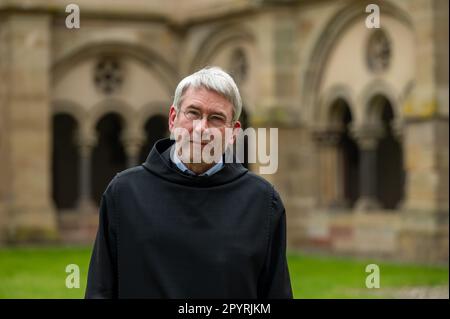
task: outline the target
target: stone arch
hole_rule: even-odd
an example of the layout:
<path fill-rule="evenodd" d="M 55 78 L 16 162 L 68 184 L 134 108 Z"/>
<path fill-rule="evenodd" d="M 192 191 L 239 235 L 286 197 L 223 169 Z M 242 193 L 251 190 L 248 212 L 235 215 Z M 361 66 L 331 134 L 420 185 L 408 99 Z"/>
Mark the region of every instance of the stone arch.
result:
<path fill-rule="evenodd" d="M 202 67 L 206 66 L 207 64 L 216 53 L 225 46 L 236 41 L 241 40 L 252 43 L 256 40 L 251 31 L 240 25 L 223 25 L 218 27 L 207 36 L 201 43 L 189 64 L 189 73 L 193 72 Z"/>
<path fill-rule="evenodd" d="M 145 140 L 140 149 L 139 158 L 140 162 L 144 162 L 156 141 L 160 139 L 169 137 L 168 114 L 156 113 L 150 115 L 145 119 L 144 124 L 143 131 L 145 136 Z"/>
<path fill-rule="evenodd" d="M 139 109 L 136 120 L 137 120 L 137 126 L 139 130 L 143 130 L 146 122 L 150 117 L 158 115 L 168 117 L 169 109 L 171 102 L 165 102 L 160 101 L 156 102 L 153 102 L 146 104 Z"/>
<path fill-rule="evenodd" d="M 320 97 L 319 102 L 319 110 L 315 113 L 316 117 L 314 120 L 315 123 L 319 123 L 319 126 L 323 128 L 325 127 L 332 128 L 336 123 L 336 119 L 334 115 L 332 107 L 336 101 L 345 101 L 353 115 L 355 112 L 351 89 L 347 86 L 343 85 L 339 85 L 331 88 L 325 94 Z"/>
<path fill-rule="evenodd" d="M 383 111 L 383 107 L 384 99 L 388 101 L 392 108 L 394 115 L 395 120 L 396 118 L 396 123 L 400 123 L 402 118 L 402 114 L 400 108 L 401 103 L 400 103 L 398 94 L 393 91 L 389 85 L 381 80 L 377 79 L 368 84 L 358 99 L 360 103 L 358 104 L 363 106 L 362 118 L 360 120 L 362 124 L 367 124 L 376 125 L 381 117 L 381 112 Z"/>
<path fill-rule="evenodd" d="M 171 63 L 152 50 L 136 44 L 119 41 L 109 41 L 111 42 L 93 43 L 89 43 L 76 48 L 55 62 L 52 66 L 52 81 L 55 82 L 59 80 L 69 69 L 81 61 L 90 57 L 105 54 L 114 54 L 131 57 L 141 62 L 154 72 L 164 85 L 167 90 L 168 94 L 172 94 L 173 89 L 176 84 L 178 73 Z"/>
<path fill-rule="evenodd" d="M 144 162 L 155 141 L 160 138 L 169 136 L 168 123 L 168 112 L 171 102 L 164 102 L 160 101 L 158 102 L 152 102 L 141 107 L 138 113 L 136 129 L 139 130 L 139 135 L 141 138 L 138 157 L 140 162 Z"/>
<path fill-rule="evenodd" d="M 74 102 L 66 100 L 56 100 L 52 101 L 52 111 L 53 115 L 60 114 L 68 114 L 72 116 L 77 122 L 79 126 L 80 127 L 81 127 L 85 124 L 88 117 L 88 115 L 85 109 L 81 106 Z"/>
<path fill-rule="evenodd" d="M 321 35 L 313 47 L 307 59 L 307 68 L 302 77 L 301 83 L 303 83 L 301 90 L 303 97 L 301 101 L 303 118 L 307 122 L 311 122 L 312 119 L 316 118 L 315 112 L 317 111 L 315 107 L 318 101 L 318 94 L 324 71 L 332 49 L 340 38 L 341 34 L 357 19 L 366 15 L 365 11 L 365 7 L 371 3 L 379 5 L 384 15 L 389 15 L 402 22 L 409 28 L 414 31 L 411 17 L 405 12 L 390 2 L 375 1 L 365 2 L 353 2 L 339 10 L 328 22 L 320 33 Z"/>
<path fill-rule="evenodd" d="M 106 114 L 111 113 L 115 113 L 121 116 L 123 122 L 123 129 L 126 130 L 132 126 L 136 119 L 136 113 L 132 107 L 126 104 L 126 102 L 116 98 L 109 98 L 102 101 L 96 105 L 92 107 L 88 114 L 88 121 L 89 131 L 95 132 L 95 128 L 99 120 Z"/>
<path fill-rule="evenodd" d="M 347 114 L 350 114 L 350 118 L 352 119 L 350 108 L 346 100 L 346 99 L 341 98 L 337 98 L 332 104 L 328 111 L 328 121 L 332 127 L 334 129 L 340 129 L 341 127 L 342 118 L 347 117 L 346 113 Z"/>

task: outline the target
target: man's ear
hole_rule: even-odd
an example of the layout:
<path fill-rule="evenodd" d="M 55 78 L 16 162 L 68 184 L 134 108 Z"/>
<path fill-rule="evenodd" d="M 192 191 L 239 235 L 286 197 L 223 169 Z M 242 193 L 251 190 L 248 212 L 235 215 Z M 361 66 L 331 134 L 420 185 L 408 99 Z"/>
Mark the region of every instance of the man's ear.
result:
<path fill-rule="evenodd" d="M 240 127 L 241 129 L 241 125 L 240 121 L 236 121 L 233 127 L 233 132 L 232 137 L 230 143 L 230 144 L 234 144 L 236 141 L 237 135 L 239 131 Z"/>
<path fill-rule="evenodd" d="M 177 112 L 174 106 L 175 105 L 171 105 L 170 107 L 168 120 L 169 130 L 171 133 L 174 126 L 175 119 L 177 115 Z"/>

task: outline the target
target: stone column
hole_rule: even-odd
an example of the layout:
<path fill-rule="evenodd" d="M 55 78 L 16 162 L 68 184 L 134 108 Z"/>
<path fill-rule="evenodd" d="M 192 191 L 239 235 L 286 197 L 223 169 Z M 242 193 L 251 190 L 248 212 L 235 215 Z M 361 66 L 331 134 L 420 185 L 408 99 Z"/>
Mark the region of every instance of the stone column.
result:
<path fill-rule="evenodd" d="M 448 149 L 449 137 L 448 118 L 436 118 L 434 119 L 408 119 L 405 124 L 404 133 L 404 143 L 406 170 L 405 198 L 402 208 L 402 231 L 399 237 L 401 250 L 399 254 L 406 259 L 433 262 L 448 262 L 449 236 L 449 155 Z"/>
<path fill-rule="evenodd" d="M 408 211 L 448 212 L 448 129 L 449 107 L 449 78 L 448 73 L 449 49 L 448 45 L 449 29 L 448 1 L 416 1 L 419 6 L 411 12 L 413 21 L 417 25 L 416 36 L 417 48 L 415 65 L 416 71 L 416 76 L 414 88 L 402 107 L 403 115 L 405 120 L 404 133 L 404 153 L 407 173 L 405 207 Z"/>
<path fill-rule="evenodd" d="M 399 237 L 399 256 L 405 259 L 448 263 L 449 241 L 449 153 L 448 149 L 449 137 L 449 92 L 448 69 L 449 5 L 449 1 L 414 1 L 413 5 L 415 10 L 411 10 L 411 16 L 416 27 L 415 34 L 416 46 L 415 75 L 415 85 L 409 97 L 403 102 L 402 109 L 404 121 L 403 140 L 406 175 L 405 201 L 402 210 L 402 231 Z"/>
<path fill-rule="evenodd" d="M 377 209 L 380 207 L 377 197 L 377 174 L 382 173 L 377 171 L 377 148 L 379 140 L 382 135 L 382 126 L 371 127 L 369 126 L 364 126 L 355 131 L 354 134 L 360 150 L 359 184 L 360 190 L 360 195 L 355 206 L 357 211 L 365 211 Z"/>
<path fill-rule="evenodd" d="M 127 157 L 127 167 L 133 167 L 138 165 L 140 151 L 142 146 L 144 142 L 144 138 L 142 134 L 136 130 L 130 130 L 130 129 L 123 132 L 122 140 L 125 150 Z"/>
<path fill-rule="evenodd" d="M 93 202 L 91 197 L 92 193 L 91 180 L 92 151 L 96 143 L 96 138 L 92 132 L 92 134 L 86 133 L 82 133 L 78 138 L 78 144 L 80 160 L 79 173 L 79 197 L 77 206 L 79 211 L 84 214 L 95 212 L 97 209 Z"/>
<path fill-rule="evenodd" d="M 405 126 L 405 134 L 404 153 L 407 172 L 407 182 L 406 184 L 404 208 L 410 211 L 423 212 L 445 212 L 448 217 L 449 203 L 449 198 L 448 193 L 449 187 L 448 162 L 449 158 L 448 145 L 448 119 L 442 118 L 438 119 L 422 119 L 408 120 Z"/>
<path fill-rule="evenodd" d="M 340 172 L 341 168 L 341 163 L 339 153 L 339 144 L 341 136 L 340 132 L 336 131 L 321 131 L 314 134 L 319 147 L 319 174 L 320 178 L 319 185 L 320 195 L 319 193 L 320 201 L 320 205 L 331 208 L 338 208 L 344 206 L 343 189 L 342 181 Z"/>
<path fill-rule="evenodd" d="M 274 8 L 277 7 L 270 15 L 262 15 L 258 21 L 258 25 L 254 35 L 256 39 L 258 55 L 258 83 L 260 88 L 259 93 L 253 102 L 254 110 L 252 117 L 252 121 L 258 126 L 268 125 L 265 123 L 270 123 L 271 127 L 275 127 L 287 126 L 298 127 L 300 120 L 297 105 L 300 98 L 298 89 L 301 85 L 300 80 L 296 70 L 300 69 L 298 55 L 298 45 L 296 40 L 296 32 L 298 25 L 298 21 L 295 14 L 289 6 L 282 6 L 274 2 Z"/>
<path fill-rule="evenodd" d="M 3 123 L 8 123 L 8 134 L 4 146 L 4 170 L 7 174 L 1 179 L 1 183 L 9 185 L 4 196 L 6 200 L 3 208 L 8 216 L 8 240 L 15 242 L 54 240 L 58 234 L 58 227 L 55 211 L 51 197 L 51 128 L 50 89 L 50 62 L 51 38 L 50 31 L 51 19 L 49 15 L 37 12 L 24 14 L 15 12 L 2 14 L 1 28 L 0 61 L 3 66 L 2 79 L 2 91 L 7 93 L 7 98 L 1 101 Z"/>
<path fill-rule="evenodd" d="M 0 184 L 0 243 L 7 241 L 8 217 L 6 204 L 7 200 L 8 189 L 6 181 L 10 181 L 9 166 L 8 156 L 9 152 L 7 141 L 9 140 L 9 133 L 7 113 L 6 109 L 8 97 L 8 81 L 0 81 L 0 163 L 3 163 L 0 166 Z M 8 75 L 9 61 L 5 60 L 5 55 L 8 52 L 6 44 L 9 35 L 4 25 L 6 21 L 0 20 L 0 43 L 3 43 L 0 46 L 0 79 L 6 79 Z"/>

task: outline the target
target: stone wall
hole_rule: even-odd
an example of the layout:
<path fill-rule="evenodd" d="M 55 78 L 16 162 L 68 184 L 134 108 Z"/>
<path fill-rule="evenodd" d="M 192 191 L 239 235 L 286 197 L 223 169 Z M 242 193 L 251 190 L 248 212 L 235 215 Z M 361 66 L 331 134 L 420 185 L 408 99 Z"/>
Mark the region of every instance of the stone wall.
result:
<path fill-rule="evenodd" d="M 274 1 L 184 1 L 130 1 L 105 6 L 103 1 L 78 1 L 82 12 L 81 30 L 69 30 L 64 27 L 66 1 L 0 1 L 0 76 L 10 80 L 0 82 L 0 161 L 5 164 L 0 167 L 0 241 L 56 239 L 58 230 L 64 230 L 61 239 L 70 242 L 92 237 L 95 221 L 91 213 L 77 220 L 76 214 L 60 216 L 58 226 L 51 198 L 51 114 L 76 110 L 58 102 L 69 101 L 81 109 L 73 114 L 83 126 L 80 150 L 84 155 L 95 140 L 93 129 L 98 118 L 112 108 L 102 107 L 103 98 L 88 83 L 95 58 L 104 53 L 112 53 L 123 58 L 133 80 L 128 87 L 114 97 L 122 106 L 114 109 L 126 118 L 127 127 L 141 126 L 141 120 L 170 106 L 159 104 L 146 108 L 144 101 L 169 103 L 175 84 L 184 76 L 210 63 L 230 69 L 230 57 L 236 48 L 241 48 L 248 57 L 248 73 L 241 86 L 245 107 L 252 127 L 279 127 L 279 166 L 276 174 L 263 176 L 277 187 L 285 203 L 288 221 L 288 245 L 291 250 L 323 250 L 328 252 L 436 262 L 448 261 L 448 1 L 438 0 L 374 1 L 381 6 L 387 31 L 395 32 L 392 61 L 395 71 L 385 76 L 375 76 L 366 72 L 364 63 L 354 62 L 364 58 L 365 49 L 362 44 L 368 33 L 365 29 L 351 29 L 355 24 L 362 25 L 365 15 L 365 1 L 289 1 L 281 5 Z M 406 173 L 405 196 L 403 203 L 395 210 L 331 207 L 330 202 L 339 197 L 338 157 L 333 145 L 333 126 L 326 120 L 334 97 L 349 97 L 348 102 L 358 124 L 356 137 L 361 147 L 370 121 L 369 98 L 376 92 L 385 94 L 391 102 L 396 114 L 395 132 L 402 143 Z M 140 136 L 130 129 L 125 136 L 131 157 Z M 358 64 L 363 75 L 351 78 Z M 153 83 L 154 90 L 147 90 L 143 83 Z"/>
<path fill-rule="evenodd" d="M 6 117 L 2 120 L 8 123 L 8 137 L 3 154 L 5 161 L 5 165 L 2 178 L 2 184 L 8 185 L 3 190 L 3 203 L 7 216 L 7 232 L 6 236 L 8 241 L 21 241 L 54 239 L 57 235 L 57 229 L 54 209 L 50 196 L 50 140 L 49 121 L 51 116 L 49 83 L 50 71 L 50 16 L 46 14 L 36 14 L 32 15 L 18 13 L 9 15 L 3 22 L 2 29 L 3 40 L 2 46 L 6 46 L 1 52 L 0 58 L 7 67 L 5 81 L 7 98 L 2 105 L 1 111 Z"/>

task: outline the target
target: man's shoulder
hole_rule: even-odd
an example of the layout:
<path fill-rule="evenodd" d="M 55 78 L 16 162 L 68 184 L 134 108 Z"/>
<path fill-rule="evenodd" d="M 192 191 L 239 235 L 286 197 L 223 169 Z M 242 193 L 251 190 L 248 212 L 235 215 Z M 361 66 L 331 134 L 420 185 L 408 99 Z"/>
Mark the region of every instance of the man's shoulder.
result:
<path fill-rule="evenodd" d="M 116 187 L 120 185 L 125 185 L 135 181 L 141 177 L 139 176 L 143 176 L 146 174 L 145 170 L 142 165 L 141 165 L 129 168 L 117 173 L 111 181 L 108 187 Z"/>
<path fill-rule="evenodd" d="M 270 192 L 273 202 L 277 204 L 275 205 L 282 204 L 282 199 L 279 193 L 274 185 L 261 176 L 254 173 L 250 171 L 249 170 L 247 174 L 250 179 L 251 179 L 251 183 L 257 187 L 261 187 L 260 188 Z"/>
<path fill-rule="evenodd" d="M 274 191 L 274 185 L 261 176 L 254 173 L 249 170 L 246 175 L 246 176 L 249 180 L 251 185 L 254 187 L 259 188 L 262 190 L 267 191 L 271 193 Z"/>
<path fill-rule="evenodd" d="M 140 165 L 133 167 L 129 168 L 117 173 L 116 176 L 116 178 L 121 179 L 127 179 L 135 177 L 137 175 L 142 174 L 146 171 L 145 170 L 142 165 Z"/>

